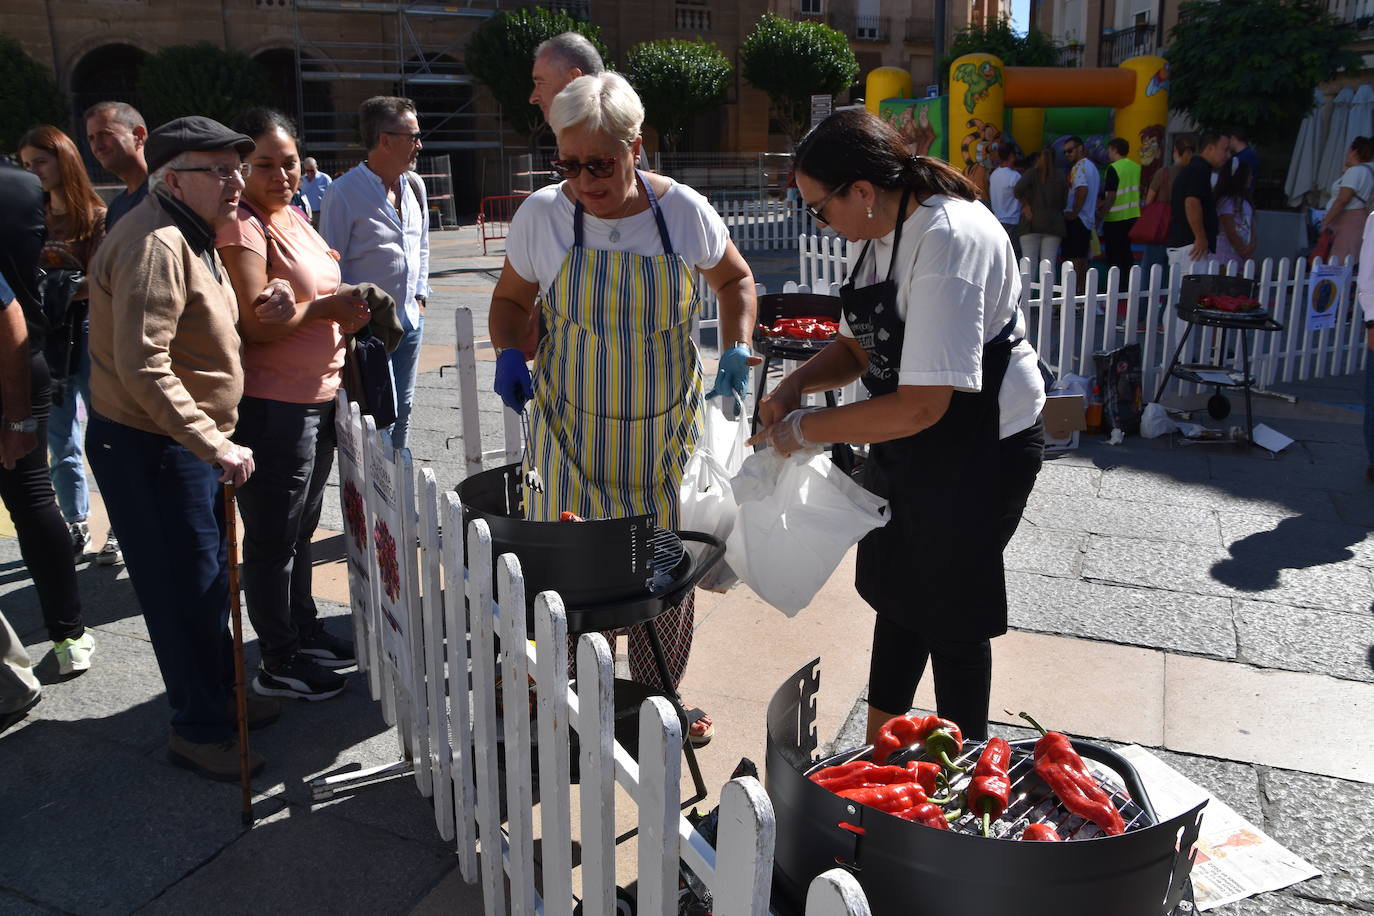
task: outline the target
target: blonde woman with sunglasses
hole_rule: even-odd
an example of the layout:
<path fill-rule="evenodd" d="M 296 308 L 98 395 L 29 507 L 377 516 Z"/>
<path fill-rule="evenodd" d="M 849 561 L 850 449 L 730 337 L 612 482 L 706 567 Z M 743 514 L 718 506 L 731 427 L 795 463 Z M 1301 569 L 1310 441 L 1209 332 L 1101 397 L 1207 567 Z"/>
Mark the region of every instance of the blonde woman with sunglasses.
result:
<path fill-rule="evenodd" d="M 490 334 L 499 351 L 495 388 L 509 408 L 522 413 L 532 398 L 527 460 L 545 482 L 543 493 L 526 492 L 526 518 L 555 521 L 564 510 L 592 519 L 650 514 L 660 527 L 676 528 L 679 488 L 684 466 L 702 431 L 703 375 L 690 326 L 700 307 L 697 271 L 719 298 L 722 357 L 711 396 L 746 397 L 750 367 L 760 361 L 748 346 L 756 312 L 753 276 L 718 215 L 702 195 L 668 178 L 634 169 L 642 147 L 643 104 L 621 75 L 608 72 L 576 78 L 554 98 L 548 113 L 559 149 L 551 167 L 565 180 L 532 194 L 516 212 L 507 242 L 507 258 L 490 306 Z M 692 595 L 656 619 L 672 683 L 661 684 L 643 625 L 629 629 L 629 657 L 632 679 L 652 687 L 675 691 L 685 669 L 693 630 L 693 600 Z M 520 349 L 538 300 L 545 333 L 534 356 L 532 374 Z M 713 728 L 709 715 L 690 710 L 689 739 L 698 747 L 710 740 Z"/>

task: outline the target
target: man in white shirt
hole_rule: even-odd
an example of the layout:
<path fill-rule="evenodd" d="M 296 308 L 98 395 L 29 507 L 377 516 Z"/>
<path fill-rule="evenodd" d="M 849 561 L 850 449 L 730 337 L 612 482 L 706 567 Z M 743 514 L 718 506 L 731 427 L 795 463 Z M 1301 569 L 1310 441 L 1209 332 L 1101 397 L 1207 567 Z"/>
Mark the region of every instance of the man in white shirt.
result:
<path fill-rule="evenodd" d="M 990 207 L 1011 240 L 1016 259 L 1019 263 L 1021 255 L 1019 240 L 1019 224 L 1022 204 L 1015 196 L 1014 189 L 1021 176 L 1013 166 L 1015 159 L 1015 148 L 1009 143 L 1004 143 L 995 148 L 990 155 L 1000 164 L 991 174 L 989 181 Z"/>
<path fill-rule="evenodd" d="M 308 205 L 312 225 L 318 229 L 323 196 L 325 191 L 333 181 L 327 173 L 318 170 L 317 161 L 312 157 L 307 157 L 302 162 L 302 172 L 299 186 L 299 190 Z"/>
<path fill-rule="evenodd" d="M 396 449 L 406 447 L 420 351 L 426 300 L 428 296 L 429 230 L 427 199 L 423 183 L 414 171 L 421 143 L 415 106 L 409 99 L 381 96 L 368 99 L 360 107 L 360 132 L 368 152 L 366 160 L 335 181 L 324 198 L 319 230 L 331 248 L 339 252 L 343 283 L 373 282 L 394 298 L 405 334 L 390 358 L 396 399 L 396 420 L 390 436 Z"/>
<path fill-rule="evenodd" d="M 1089 157 L 1081 137 L 1071 136 L 1064 141 L 1063 149 L 1070 166 L 1068 203 L 1065 210 L 1066 232 L 1063 244 L 1063 255 L 1073 263 L 1078 291 L 1083 292 L 1084 279 L 1091 248 L 1091 233 L 1095 223 L 1100 177 L 1097 167 Z"/>

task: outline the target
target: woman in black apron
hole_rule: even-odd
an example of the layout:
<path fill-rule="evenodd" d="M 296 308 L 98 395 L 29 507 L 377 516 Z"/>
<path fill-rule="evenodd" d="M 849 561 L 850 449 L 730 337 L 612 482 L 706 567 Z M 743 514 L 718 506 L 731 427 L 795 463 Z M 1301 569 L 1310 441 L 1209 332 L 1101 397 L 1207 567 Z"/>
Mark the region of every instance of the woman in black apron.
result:
<path fill-rule="evenodd" d="M 1042 461 L 1043 429 L 1039 416 L 1044 396 L 1033 349 L 1021 338 L 1020 277 L 1009 240 L 967 180 L 943 162 L 910 156 L 896 131 L 861 109 L 833 114 L 804 139 L 795 156 L 798 185 L 813 217 L 861 246 L 841 295 L 844 319 L 840 338 L 781 382 L 759 407 L 764 429 L 754 438 L 786 453 L 828 442 L 872 443 L 863 483 L 891 503 L 891 521 L 860 541 L 856 588 L 876 612 L 869 687 L 868 740 L 886 720 L 909 710 L 928 659 L 934 671 L 938 714 L 956 721 L 970 738 L 986 737 L 991 674 L 990 639 L 1007 631 L 1007 611 L 1002 553 L 1017 526 Z M 860 377 L 871 399 L 818 412 L 798 410 L 803 394 L 839 388 Z"/>

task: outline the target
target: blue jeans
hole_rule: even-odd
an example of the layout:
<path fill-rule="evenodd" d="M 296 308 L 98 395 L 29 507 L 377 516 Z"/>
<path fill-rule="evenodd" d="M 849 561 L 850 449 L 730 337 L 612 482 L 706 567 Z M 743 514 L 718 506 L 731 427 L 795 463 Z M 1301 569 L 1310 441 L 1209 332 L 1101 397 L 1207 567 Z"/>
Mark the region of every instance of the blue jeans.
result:
<path fill-rule="evenodd" d="M 318 525 L 335 446 L 334 403 L 298 404 L 245 396 L 240 403 L 234 440 L 254 450 L 255 472 L 239 490 L 238 506 L 244 522 L 243 580 L 250 618 L 257 634 L 262 658 L 271 661 L 289 658 L 299 647 L 300 637 L 312 634 L 317 626 L 317 610 L 312 594 L 312 537 Z"/>
<path fill-rule="evenodd" d="M 406 331 L 397 349 L 390 354 L 390 360 L 396 403 L 397 419 L 391 430 L 392 445 L 399 450 L 406 446 L 410 417 L 416 384 L 424 318 L 423 313 L 416 328 Z"/>
<path fill-rule="evenodd" d="M 78 395 L 89 411 L 90 403 L 90 364 L 83 332 L 80 348 L 80 363 L 74 376 L 68 379 L 67 391 L 62 404 L 52 404 L 49 414 L 47 445 L 50 456 L 50 472 L 53 487 L 65 521 L 69 524 L 86 520 L 89 513 L 89 496 L 83 461 L 83 440 L 78 411 Z"/>
<path fill-rule="evenodd" d="M 1363 426 L 1369 466 L 1374 468 L 1374 352 L 1365 352 L 1365 407 L 1363 421 Z"/>
<path fill-rule="evenodd" d="M 87 425 L 87 453 L 113 525 L 119 532 L 126 566 L 144 616 L 172 710 L 172 729 L 181 737 L 196 744 L 229 740 L 235 730 L 229 707 L 234 679 L 232 644 L 228 623 L 228 562 L 222 490 L 215 469 L 169 437 L 143 431 L 92 414 Z"/>

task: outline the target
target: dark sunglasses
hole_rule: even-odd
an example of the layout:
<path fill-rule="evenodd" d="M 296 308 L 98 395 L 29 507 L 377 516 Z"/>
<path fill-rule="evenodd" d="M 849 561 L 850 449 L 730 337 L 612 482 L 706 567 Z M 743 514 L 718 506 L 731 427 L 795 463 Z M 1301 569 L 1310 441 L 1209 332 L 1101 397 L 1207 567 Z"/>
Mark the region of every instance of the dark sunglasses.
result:
<path fill-rule="evenodd" d="M 827 222 L 823 215 L 823 211 L 825 207 L 832 199 L 850 186 L 850 182 L 845 182 L 834 189 L 821 200 L 817 204 L 805 206 L 805 210 L 812 220 L 819 222 Z"/>
<path fill-rule="evenodd" d="M 393 136 L 397 136 L 406 138 L 413 144 L 419 143 L 423 135 L 419 132 L 408 132 L 388 130 L 382 130 L 381 133 Z"/>
<path fill-rule="evenodd" d="M 584 162 L 576 160 L 563 160 L 554 158 L 549 160 L 551 168 L 564 179 L 573 179 L 577 177 L 584 167 L 594 178 L 603 179 L 611 177 L 616 170 L 617 160 L 613 158 L 595 159 Z"/>

